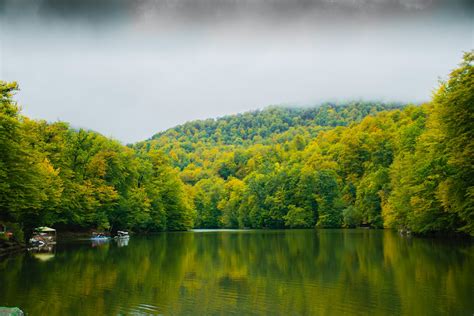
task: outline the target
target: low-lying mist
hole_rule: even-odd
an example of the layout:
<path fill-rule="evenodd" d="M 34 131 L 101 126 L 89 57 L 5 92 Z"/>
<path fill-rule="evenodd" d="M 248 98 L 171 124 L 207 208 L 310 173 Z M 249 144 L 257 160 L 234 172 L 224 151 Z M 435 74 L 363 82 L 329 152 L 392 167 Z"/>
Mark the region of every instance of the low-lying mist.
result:
<path fill-rule="evenodd" d="M 69 121 L 74 125 L 90 128 L 125 142 L 132 142 L 148 138 L 156 132 L 189 120 L 220 116 L 264 107 L 271 104 L 311 105 L 326 101 L 356 99 L 410 102 L 422 102 L 428 99 L 438 83 L 460 60 L 463 52 L 473 48 L 473 8 L 469 1 L 426 1 L 422 0 L 300 1 L 278 0 L 271 1 L 189 0 L 159 1 L 4 1 L 0 2 L 1 34 L 0 79 L 19 82 L 22 91 L 16 96 L 26 115 L 40 119 Z"/>

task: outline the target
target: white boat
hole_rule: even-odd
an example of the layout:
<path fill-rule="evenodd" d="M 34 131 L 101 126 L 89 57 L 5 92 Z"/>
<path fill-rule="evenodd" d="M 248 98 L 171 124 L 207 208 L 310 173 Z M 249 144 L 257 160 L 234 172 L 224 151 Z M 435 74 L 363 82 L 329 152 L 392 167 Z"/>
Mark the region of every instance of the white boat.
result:
<path fill-rule="evenodd" d="M 41 246 L 55 244 L 56 242 L 56 230 L 52 228 L 43 226 L 44 227 L 38 227 L 34 229 L 32 237 L 29 240 L 30 244 L 34 246 Z"/>
<path fill-rule="evenodd" d="M 113 238 L 118 239 L 128 239 L 130 236 L 128 232 L 126 231 L 117 231 L 117 235 Z"/>

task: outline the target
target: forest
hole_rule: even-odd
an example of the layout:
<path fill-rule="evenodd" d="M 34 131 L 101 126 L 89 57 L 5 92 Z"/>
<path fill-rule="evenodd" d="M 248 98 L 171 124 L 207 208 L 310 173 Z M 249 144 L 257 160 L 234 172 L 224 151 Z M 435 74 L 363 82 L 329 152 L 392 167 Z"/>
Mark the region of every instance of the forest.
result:
<path fill-rule="evenodd" d="M 417 234 L 448 233 L 474 235 L 474 52 L 465 53 L 462 62 L 434 92 L 430 102 L 419 105 L 362 101 L 341 103 L 325 103 L 318 106 L 302 108 L 274 106 L 261 110 L 214 119 L 189 122 L 155 135 L 148 140 L 127 146 L 92 131 L 73 128 L 66 123 L 33 120 L 23 116 L 13 97 L 19 88 L 17 83 L 0 82 L 0 221 L 28 234 L 32 228 L 41 225 L 50 225 L 65 231 L 97 229 L 106 230 L 126 229 L 141 233 L 196 228 L 353 228 L 357 227 L 394 228 Z"/>

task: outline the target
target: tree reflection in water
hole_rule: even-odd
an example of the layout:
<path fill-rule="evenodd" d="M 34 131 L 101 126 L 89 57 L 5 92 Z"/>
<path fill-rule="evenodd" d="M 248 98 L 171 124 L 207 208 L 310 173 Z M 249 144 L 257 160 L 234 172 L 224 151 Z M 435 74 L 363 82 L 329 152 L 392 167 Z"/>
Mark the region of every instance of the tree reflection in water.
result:
<path fill-rule="evenodd" d="M 333 314 L 337 313 L 434 315 L 439 314 L 465 314 L 474 311 L 473 288 L 474 247 L 471 242 L 458 240 L 453 242 L 431 239 L 403 238 L 391 231 L 357 230 L 288 230 L 284 231 L 233 231 L 166 233 L 144 237 L 132 237 L 127 247 L 113 241 L 95 249 L 83 243 L 58 244 L 54 258 L 47 261 L 38 260 L 28 254 L 12 257 L 0 262 L 0 284 L 4 285 L 0 299 L 0 305 L 18 306 L 31 315 L 43 314 L 46 310 L 49 315 L 62 315 L 151 313 L 178 314 L 262 313 L 279 314 Z"/>

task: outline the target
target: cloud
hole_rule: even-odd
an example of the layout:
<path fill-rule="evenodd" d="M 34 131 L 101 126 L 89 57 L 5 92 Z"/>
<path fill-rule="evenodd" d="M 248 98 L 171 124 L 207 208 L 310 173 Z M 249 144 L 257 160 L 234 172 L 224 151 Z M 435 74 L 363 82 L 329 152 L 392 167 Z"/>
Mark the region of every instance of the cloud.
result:
<path fill-rule="evenodd" d="M 463 51 L 472 48 L 472 14 L 471 8 L 456 0 L 449 7 L 438 1 L 378 0 L 354 1 L 233 1 L 227 0 L 187 1 L 104 1 L 93 7 L 94 1 L 38 1 L 25 3 L 20 0 L 1 2 L 1 38 L 2 42 L 0 72 L 2 79 L 19 81 L 22 90 L 18 96 L 26 114 L 35 118 L 67 121 L 128 142 L 146 139 L 156 132 L 193 119 L 212 117 L 259 108 L 272 104 L 314 104 L 328 100 L 369 99 L 420 102 L 428 99 L 440 76 L 445 76 L 459 61 Z"/>

